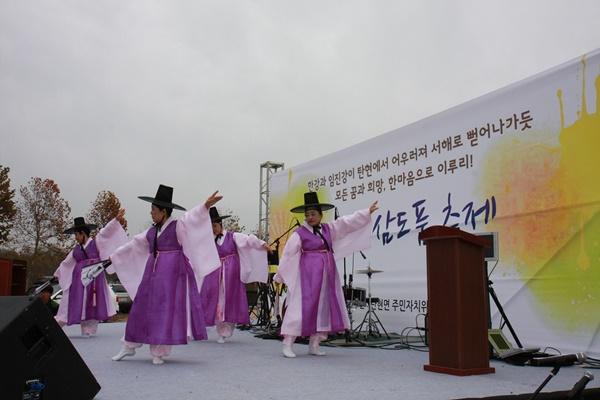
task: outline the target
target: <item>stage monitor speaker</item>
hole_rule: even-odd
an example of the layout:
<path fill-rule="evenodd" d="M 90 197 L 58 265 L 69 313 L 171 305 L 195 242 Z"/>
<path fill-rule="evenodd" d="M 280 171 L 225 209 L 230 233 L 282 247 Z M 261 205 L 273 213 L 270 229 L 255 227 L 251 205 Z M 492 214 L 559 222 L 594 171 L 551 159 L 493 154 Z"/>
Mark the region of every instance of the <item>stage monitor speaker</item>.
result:
<path fill-rule="evenodd" d="M 0 375 L 0 391 L 2 399 L 13 400 L 69 400 L 92 399 L 100 391 L 100 386 L 68 338 L 39 298 L 31 302 L 28 297 L 14 296 L 1 296 L 0 301 L 0 353 L 3 359 L 4 370 Z"/>

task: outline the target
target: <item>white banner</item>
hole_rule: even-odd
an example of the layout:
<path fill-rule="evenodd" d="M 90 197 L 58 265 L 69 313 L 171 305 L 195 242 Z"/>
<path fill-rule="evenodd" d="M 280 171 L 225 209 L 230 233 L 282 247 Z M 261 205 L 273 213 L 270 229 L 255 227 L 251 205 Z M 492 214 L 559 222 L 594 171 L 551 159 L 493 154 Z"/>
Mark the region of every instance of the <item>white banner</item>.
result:
<path fill-rule="evenodd" d="M 372 276 L 372 293 L 381 299 L 376 310 L 387 330 L 400 333 L 404 328 L 424 325 L 422 316 L 427 310 L 425 247 L 416 240 L 420 231 L 431 225 L 456 226 L 470 232 L 499 232 L 499 263 L 489 265 L 494 288 L 522 343 L 527 346 L 553 346 L 564 352 L 585 351 L 600 355 L 600 182 L 600 117 L 598 111 L 600 84 L 600 52 L 596 52 L 413 124 L 276 174 L 271 182 L 270 238 L 276 238 L 294 222 L 289 208 L 303 203 L 303 192 L 316 190 L 321 201 L 334 203 L 342 216 L 380 200 L 380 210 L 373 215 L 372 248 L 365 252 L 366 260 L 359 255 L 346 259 L 346 276 L 354 271 L 354 286 L 367 288 L 367 278 L 355 270 L 369 266 L 383 271 Z M 499 317 L 492 303 L 493 324 L 497 327 Z M 338 261 L 340 276 L 344 274 L 343 261 Z M 325 219 L 333 220 L 333 211 L 328 211 Z"/>

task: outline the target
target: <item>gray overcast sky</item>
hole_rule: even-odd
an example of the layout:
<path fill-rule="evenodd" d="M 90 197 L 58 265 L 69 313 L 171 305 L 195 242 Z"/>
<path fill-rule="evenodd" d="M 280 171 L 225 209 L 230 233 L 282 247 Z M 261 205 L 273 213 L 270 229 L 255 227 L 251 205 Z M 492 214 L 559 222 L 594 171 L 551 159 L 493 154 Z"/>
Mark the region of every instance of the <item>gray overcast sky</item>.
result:
<path fill-rule="evenodd" d="M 600 47 L 600 1 L 280 1 L 54 1 L 0 0 L 0 164 L 9 166 L 14 187 L 25 184 L 31 175 L 56 179 L 73 210 L 73 216 L 84 215 L 100 190 L 114 190 L 126 207 L 131 232 L 136 233 L 148 224 L 148 204 L 136 199 L 137 195 L 154 195 L 159 182 L 176 187 L 174 200 L 188 208 L 202 201 L 216 188 L 226 197 L 219 206 L 234 209 L 248 228 L 255 228 L 258 218 L 259 164 L 270 159 L 293 166 L 400 127 L 549 68 Z"/>

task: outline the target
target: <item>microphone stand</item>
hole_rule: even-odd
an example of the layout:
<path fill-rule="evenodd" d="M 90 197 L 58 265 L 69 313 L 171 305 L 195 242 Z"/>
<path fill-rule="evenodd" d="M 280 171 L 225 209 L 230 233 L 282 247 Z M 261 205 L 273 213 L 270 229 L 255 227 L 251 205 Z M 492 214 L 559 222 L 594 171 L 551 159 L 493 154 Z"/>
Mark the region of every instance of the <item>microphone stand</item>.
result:
<path fill-rule="evenodd" d="M 346 345 L 352 341 L 351 335 L 353 319 L 352 313 L 353 301 L 353 291 L 352 284 L 353 278 L 351 273 L 348 280 L 346 258 L 345 256 L 343 259 L 343 288 L 344 296 L 346 299 L 347 309 L 350 325 L 350 329 L 346 329 L 344 335 Z M 337 206 L 334 209 L 334 220 L 337 220 L 339 217 L 339 212 Z M 349 300 L 347 298 L 348 296 Z"/>
<path fill-rule="evenodd" d="M 345 331 L 345 343 L 348 344 L 354 342 L 358 342 L 361 346 L 365 346 L 365 343 L 358 338 L 359 334 L 353 337 L 354 330 L 352 326 L 353 324 L 353 315 L 352 308 L 354 305 L 353 277 L 353 276 L 353 273 L 349 274 L 348 287 L 344 286 L 345 293 L 349 292 L 350 301 L 346 303 L 349 316 L 350 325 L 350 329 Z M 361 251 L 359 251 L 362 257 L 366 260 L 365 254 Z M 344 277 L 346 270 L 346 266 L 345 262 L 346 260 L 344 257 Z M 352 271 L 354 271 L 354 255 L 353 253 Z"/>
<path fill-rule="evenodd" d="M 271 246 L 275 244 L 277 244 L 277 248 L 278 248 L 280 240 L 285 236 L 291 231 L 295 228 L 301 225 L 299 221 L 296 218 L 296 223 L 285 232 L 273 241 L 269 246 Z"/>
<path fill-rule="evenodd" d="M 347 268 L 346 257 L 344 257 L 343 262 L 343 290 L 345 298 L 349 296 L 349 300 L 346 300 L 348 316 L 349 315 L 350 329 L 346 329 L 344 335 L 345 343 L 349 344 L 353 342 L 356 342 L 363 346 L 365 345 L 364 342 L 352 337 L 353 329 L 353 315 L 352 308 L 354 304 L 353 278 L 353 274 L 347 274 Z M 336 221 L 339 217 L 338 207 L 335 207 L 334 212 L 334 218 Z M 365 255 L 361 250 L 361 254 L 364 259 L 366 259 Z M 353 267 L 354 265 L 354 253 L 353 255 Z"/>
<path fill-rule="evenodd" d="M 345 291 L 349 287 L 351 291 L 351 283 L 348 287 L 347 280 L 347 274 L 346 257 L 344 257 L 343 262 L 343 287 Z M 339 218 L 339 214 L 338 209 L 336 206 L 334 209 L 334 220 L 336 220 Z"/>
<path fill-rule="evenodd" d="M 272 332 L 273 328 L 276 330 L 280 328 L 282 320 L 280 316 L 278 306 L 276 312 L 277 322 L 277 326 L 273 327 L 271 320 L 271 309 L 274 308 L 280 294 L 278 291 L 276 294 L 271 277 L 270 273 L 267 284 L 259 283 L 259 289 L 257 295 L 257 306 L 260 300 L 261 306 L 258 312 L 258 317 L 255 326 L 261 326 L 267 333 L 257 336 L 265 338 L 272 338 L 276 339 L 280 336 Z M 279 265 L 279 248 L 281 239 L 295 228 L 300 226 L 300 222 L 296 219 L 296 223 L 269 244 L 269 246 L 275 245 L 276 247 L 274 251 L 268 255 L 268 259 L 269 265 Z"/>
<path fill-rule="evenodd" d="M 547 384 L 553 377 L 557 375 L 561 367 L 562 366 L 555 366 L 551 371 L 549 375 L 546 378 L 536 390 L 529 399 L 529 400 L 533 400 L 537 397 L 540 392 Z"/>
<path fill-rule="evenodd" d="M 351 334 L 353 322 L 353 314 L 352 310 L 353 304 L 353 287 L 352 289 L 353 280 L 352 273 L 349 277 L 349 282 L 346 286 L 346 259 L 344 256 L 344 284 L 343 289 L 345 297 L 350 297 L 349 301 L 346 301 L 347 305 L 347 310 L 349 318 L 350 325 L 350 329 L 346 329 L 344 335 L 345 339 L 345 343 L 349 343 L 352 341 Z M 354 262 L 354 254 L 353 256 L 353 264 Z"/>
<path fill-rule="evenodd" d="M 516 333 L 505 312 L 497 296 L 493 287 L 493 282 L 488 278 L 488 292 L 495 304 L 498 310 L 502 317 L 505 324 L 508 328 L 519 349 L 523 347 Z M 491 317 L 489 317 L 488 323 L 491 328 Z M 489 302 L 488 305 L 489 308 Z"/>

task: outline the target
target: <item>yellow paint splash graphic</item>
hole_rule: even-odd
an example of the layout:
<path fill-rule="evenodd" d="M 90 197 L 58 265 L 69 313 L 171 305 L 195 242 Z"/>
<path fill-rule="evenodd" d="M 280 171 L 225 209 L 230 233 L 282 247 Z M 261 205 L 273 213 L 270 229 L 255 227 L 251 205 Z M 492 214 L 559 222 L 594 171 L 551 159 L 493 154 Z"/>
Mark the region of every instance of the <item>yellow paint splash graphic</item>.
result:
<path fill-rule="evenodd" d="M 308 182 L 316 177 L 314 176 L 303 176 L 302 179 L 297 179 L 294 175 L 291 168 L 288 172 L 288 188 L 285 194 L 273 195 L 271 199 L 269 225 L 269 237 L 272 241 L 288 230 L 297 220 L 302 223 L 304 219 L 304 214 L 294 214 L 289 211 L 294 207 L 304 203 L 304 193 L 308 191 Z M 329 195 L 327 190 L 318 190 L 319 202 L 329 202 Z M 323 220 L 326 221 L 331 218 L 330 213 L 324 213 Z M 280 242 L 281 249 L 285 244 L 287 236 Z"/>
<path fill-rule="evenodd" d="M 595 78 L 596 100 L 596 112 L 591 114 L 587 110 L 585 87 L 586 59 L 582 58 L 582 100 L 578 118 L 571 126 L 565 126 L 564 106 L 561 89 L 556 92 L 561 123 L 558 146 L 550 140 L 554 138 L 546 132 L 539 131 L 501 142 L 492 151 L 486 161 L 484 178 L 481 184 L 484 194 L 494 193 L 499 202 L 499 217 L 491 224 L 491 228 L 500 232 L 501 261 L 515 266 L 519 275 L 538 302 L 540 311 L 548 322 L 573 331 L 580 329 L 595 329 L 600 317 L 600 192 L 600 75 Z"/>

